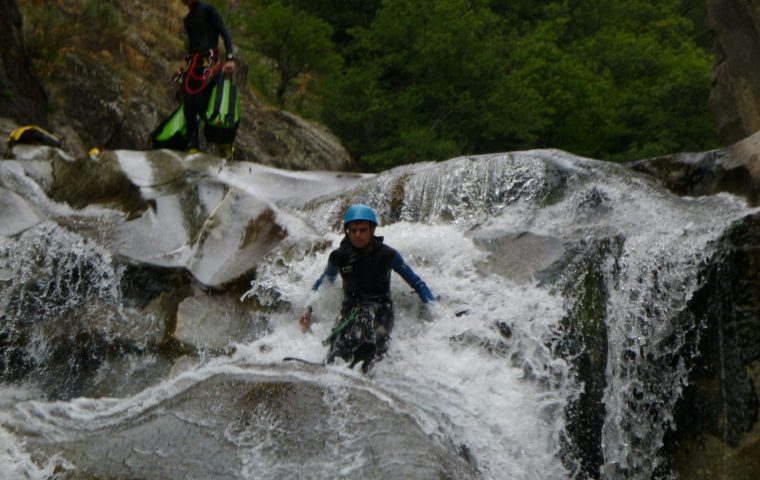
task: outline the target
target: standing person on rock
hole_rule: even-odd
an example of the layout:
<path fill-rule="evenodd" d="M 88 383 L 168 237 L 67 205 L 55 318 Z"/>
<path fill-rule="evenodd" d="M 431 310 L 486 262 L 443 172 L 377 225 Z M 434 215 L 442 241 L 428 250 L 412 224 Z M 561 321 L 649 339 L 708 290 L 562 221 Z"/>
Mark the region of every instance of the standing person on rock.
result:
<path fill-rule="evenodd" d="M 216 75 L 221 71 L 222 74 L 232 74 L 236 67 L 231 36 L 215 6 L 196 0 L 180 0 L 188 9 L 188 13 L 183 20 L 184 29 L 187 36 L 188 53 L 186 66 L 182 74 L 180 87 L 182 94 L 184 113 L 189 139 L 187 148 L 191 151 L 199 149 L 199 139 L 200 121 L 205 114 Z M 225 50 L 225 60 L 221 62 L 218 50 L 219 35 L 223 39 Z M 220 145 L 220 153 L 227 158 L 231 157 L 232 145 Z"/>
<path fill-rule="evenodd" d="M 350 363 L 351 368 L 361 361 L 363 372 L 368 371 L 373 362 L 385 355 L 394 321 L 394 315 L 390 292 L 391 270 L 395 271 L 413 288 L 425 305 L 435 303 L 435 298 L 425 283 L 403 259 L 397 251 L 383 242 L 383 237 L 374 236 L 378 222 L 374 211 L 365 204 L 353 204 L 345 213 L 343 220 L 345 236 L 338 248 L 331 252 L 324 272 L 311 289 L 317 291 L 325 279 L 333 283 L 339 274 L 342 280 L 344 296 L 340 317 L 325 343 L 331 345 L 325 363 L 331 363 L 337 355 Z M 311 307 L 307 307 L 299 322 L 304 333 L 310 329 L 311 317 Z"/>

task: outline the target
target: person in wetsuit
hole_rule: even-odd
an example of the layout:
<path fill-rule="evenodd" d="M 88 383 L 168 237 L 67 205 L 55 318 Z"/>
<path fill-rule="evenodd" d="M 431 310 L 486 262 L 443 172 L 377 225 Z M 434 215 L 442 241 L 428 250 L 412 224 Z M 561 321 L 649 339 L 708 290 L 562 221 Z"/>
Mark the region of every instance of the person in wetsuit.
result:
<path fill-rule="evenodd" d="M 435 298 L 425 283 L 405 262 L 397 251 L 383 242 L 383 237 L 374 236 L 378 222 L 374 211 L 364 204 L 354 204 L 346 212 L 343 219 L 345 236 L 339 247 L 331 252 L 326 268 L 311 290 L 317 291 L 325 280 L 333 282 L 339 274 L 343 284 L 344 297 L 340 317 L 329 339 L 330 347 L 326 361 L 330 363 L 338 356 L 351 363 L 351 368 L 359 361 L 363 361 L 362 370 L 367 371 L 372 362 L 386 353 L 389 339 L 394 322 L 394 316 L 390 292 L 391 270 L 395 271 L 411 286 L 426 305 L 433 303 Z M 309 331 L 311 320 L 311 308 L 307 307 L 299 322 L 303 332 Z M 370 317 L 371 324 L 365 330 L 357 330 L 352 324 L 364 321 L 363 317 Z M 345 338 L 349 334 L 362 335 L 362 339 Z M 345 351 L 358 345 L 361 350 Z"/>
<path fill-rule="evenodd" d="M 184 29 L 187 36 L 188 52 L 188 64 L 182 80 L 181 87 L 185 119 L 189 138 L 188 149 L 199 149 L 199 140 L 200 120 L 206 111 L 214 78 L 217 73 L 215 65 L 219 63 L 218 44 L 219 35 L 223 39 L 225 50 L 225 61 L 221 63 L 221 70 L 223 74 L 232 74 L 235 70 L 235 63 L 231 36 L 226 28 L 218 11 L 214 6 L 197 0 L 181 0 L 188 8 L 188 13 L 183 20 Z"/>

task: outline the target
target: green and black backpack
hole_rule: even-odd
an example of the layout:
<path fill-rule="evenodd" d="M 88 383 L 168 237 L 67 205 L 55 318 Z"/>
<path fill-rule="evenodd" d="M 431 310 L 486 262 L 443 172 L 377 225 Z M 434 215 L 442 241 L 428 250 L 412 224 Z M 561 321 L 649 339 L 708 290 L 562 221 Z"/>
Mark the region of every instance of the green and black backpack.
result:
<path fill-rule="evenodd" d="M 240 105 L 239 94 L 230 75 L 219 75 L 211 93 L 206 113 L 204 132 L 207 141 L 220 144 L 232 144 L 234 142 L 240 119 Z"/>
<path fill-rule="evenodd" d="M 189 141 L 184 113 L 184 109 L 181 103 L 178 108 L 161 123 L 150 135 L 154 149 L 161 149 L 163 148 L 177 150 L 186 150 Z"/>

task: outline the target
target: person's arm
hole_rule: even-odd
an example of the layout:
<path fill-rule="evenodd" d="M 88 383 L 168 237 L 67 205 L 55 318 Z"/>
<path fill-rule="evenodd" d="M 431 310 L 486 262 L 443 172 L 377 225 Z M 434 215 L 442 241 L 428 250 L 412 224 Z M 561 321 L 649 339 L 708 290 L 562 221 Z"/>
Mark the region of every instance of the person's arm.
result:
<path fill-rule="evenodd" d="M 216 8 L 210 8 L 210 16 L 211 22 L 215 30 L 217 30 L 222 37 L 224 43 L 226 56 L 225 60 L 222 64 L 222 71 L 225 73 L 232 73 L 235 69 L 235 63 L 233 51 L 233 46 L 231 36 L 222 19 L 221 16 Z"/>
<path fill-rule="evenodd" d="M 408 264 L 406 264 L 400 254 L 396 251 L 391 263 L 391 268 L 401 276 L 415 291 L 425 304 L 429 304 L 435 301 L 435 298 L 425 283 L 412 269 Z"/>
<path fill-rule="evenodd" d="M 338 270 L 336 266 L 332 262 L 328 261 L 328 263 L 322 275 L 318 279 L 315 283 L 312 288 L 313 291 L 317 291 L 323 282 L 326 280 L 333 284 L 338 274 Z"/>
<path fill-rule="evenodd" d="M 329 261 L 323 273 L 314 284 L 312 288 L 313 292 L 317 291 L 323 282 L 327 280 L 331 283 L 335 282 L 338 272 L 337 267 L 331 262 Z M 310 330 L 312 307 L 308 304 L 305 310 L 299 319 L 299 324 L 303 333 L 305 333 Z"/>

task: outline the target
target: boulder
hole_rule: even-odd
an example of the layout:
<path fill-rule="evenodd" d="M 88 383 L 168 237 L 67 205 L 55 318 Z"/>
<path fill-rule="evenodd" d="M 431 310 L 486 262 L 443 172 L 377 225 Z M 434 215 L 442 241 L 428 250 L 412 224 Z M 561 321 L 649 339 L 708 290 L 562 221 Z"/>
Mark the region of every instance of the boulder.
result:
<path fill-rule="evenodd" d="M 482 248 L 490 253 L 489 258 L 478 265 L 481 271 L 488 273 L 497 273 L 517 283 L 528 283 L 540 276 L 541 272 L 547 269 L 563 257 L 565 249 L 563 242 L 556 238 L 534 234 L 529 232 L 523 232 L 516 234 L 507 234 L 497 231 L 486 229 L 480 232 L 473 232 L 473 240 L 476 246 Z"/>
<path fill-rule="evenodd" d="M 632 169 L 649 175 L 657 182 L 678 195 L 693 196 L 711 195 L 723 192 L 727 192 L 743 197 L 753 206 L 760 204 L 760 132 L 722 149 L 699 153 L 682 153 L 633 162 L 629 164 Z"/>
<path fill-rule="evenodd" d="M 259 106 L 249 112 L 250 119 L 243 119 L 242 124 L 245 131 L 240 133 L 241 141 L 245 142 L 245 149 L 249 151 L 248 160 L 285 169 L 345 171 L 354 169 L 355 165 L 338 138 L 324 126 L 308 121 L 288 112 Z"/>
<path fill-rule="evenodd" d="M 0 381 L 35 381 L 50 398 L 68 399 L 75 396 L 127 394 L 124 382 L 114 381 L 109 372 L 116 371 L 136 379 L 128 388 L 140 389 L 168 373 L 175 359 L 203 352 L 226 355 L 234 342 L 253 341 L 268 328 L 258 302 L 241 300 L 262 259 L 271 254 L 283 255 L 302 244 L 309 249 L 311 226 L 278 206 L 276 201 L 303 201 L 358 183 L 362 177 L 312 171 L 299 176 L 248 162 L 230 162 L 205 154 L 188 155 L 166 150 L 143 152 L 116 150 L 74 159 L 58 149 L 42 146 L 20 145 L 13 151 L 17 158 L 0 162 L 0 313 Z M 303 239 L 296 246 L 287 242 L 293 230 Z M 38 338 L 49 339 L 41 346 Z"/>
<path fill-rule="evenodd" d="M 24 199 L 14 192 L 5 188 L 0 187 L 0 236 L 12 236 L 25 230 L 38 223 L 42 219 L 34 210 Z"/>
<path fill-rule="evenodd" d="M 607 413 L 604 401 L 604 392 L 607 387 L 608 347 L 609 336 L 606 320 L 609 295 L 608 280 L 616 274 L 609 269 L 620 255 L 624 239 L 620 237 L 611 238 L 585 239 L 569 243 L 565 248 L 563 257 L 540 275 L 545 281 L 556 284 L 564 297 L 568 299 L 567 314 L 561 321 L 562 336 L 556 347 L 562 357 L 569 358 L 574 367 L 578 381 L 583 384 L 583 392 L 565 408 L 567 423 L 566 435 L 562 439 L 562 458 L 569 470 L 580 470 L 586 478 L 599 478 L 600 467 L 604 464 L 603 443 L 603 427 Z"/>
<path fill-rule="evenodd" d="M 29 441 L 28 446 L 51 455 L 55 454 L 69 461 L 69 472 L 60 471 L 60 478 L 70 479 L 123 478 L 159 479 L 174 478 L 230 480 L 244 478 L 307 478 L 320 475 L 327 470 L 344 477 L 368 479 L 404 478 L 409 480 L 439 478 L 473 479 L 479 477 L 473 468 L 451 448 L 446 448 L 420 428 L 419 424 L 394 402 L 388 402 L 384 395 L 377 395 L 370 386 L 348 379 L 336 379 L 336 387 L 327 387 L 285 374 L 278 377 L 274 370 L 263 376 L 243 371 L 239 374 L 221 374 L 186 385 L 171 398 L 151 398 L 145 406 L 135 405 L 130 411 L 120 412 L 117 406 L 101 428 L 71 434 L 68 439 L 51 442 L 39 436 Z"/>
<path fill-rule="evenodd" d="M 194 295 L 183 300 L 178 306 L 176 328 L 174 334 L 176 340 L 197 350 L 204 350 L 223 351 L 229 347 L 232 342 L 249 342 L 260 336 L 265 331 L 266 323 L 265 317 L 260 319 L 255 315 L 255 311 L 251 306 L 251 302 L 241 303 L 238 297 L 230 295 L 212 295 L 197 291 Z"/>
<path fill-rule="evenodd" d="M 141 315 L 134 309 L 124 308 L 125 295 L 116 285 L 128 276 L 109 253 L 85 238 L 46 220 L 22 233 L 17 241 L 7 239 L 0 244 L 1 255 L 0 308 L 4 314 L 0 318 L 0 380 L 19 380 L 29 376 L 52 398 L 69 398 L 90 393 L 100 381 L 101 368 L 107 370 L 110 361 L 123 359 L 126 355 L 143 353 L 154 348 L 165 335 L 165 325 L 150 315 Z M 48 339 L 43 343 L 39 343 L 40 338 Z"/>
<path fill-rule="evenodd" d="M 716 120 L 719 136 L 724 145 L 732 144 L 760 130 L 760 74 L 757 67 L 760 63 L 760 2 L 756 0 L 707 0 L 708 24 L 715 34 L 713 75 L 709 106 Z"/>

